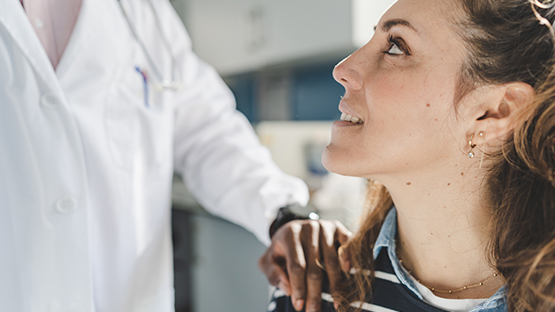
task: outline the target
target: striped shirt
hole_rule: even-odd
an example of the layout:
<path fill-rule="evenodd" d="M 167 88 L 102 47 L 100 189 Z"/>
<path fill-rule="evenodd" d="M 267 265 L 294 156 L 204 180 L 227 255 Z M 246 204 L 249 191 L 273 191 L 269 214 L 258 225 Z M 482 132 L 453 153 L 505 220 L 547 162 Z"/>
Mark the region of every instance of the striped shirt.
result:
<path fill-rule="evenodd" d="M 402 269 L 395 252 L 395 235 L 397 231 L 397 219 L 396 210 L 392 209 L 388 215 L 382 227 L 374 248 L 375 268 L 375 279 L 373 280 L 372 295 L 367 298 L 364 303 L 352 303 L 355 307 L 362 306 L 362 311 L 383 312 L 409 311 L 414 312 L 440 312 L 444 311 L 426 303 L 409 276 Z M 470 310 L 470 312 L 507 312 L 506 299 L 506 288 L 502 287 L 499 291 L 487 300 Z M 268 309 L 269 312 L 296 312 L 291 303 L 291 299 L 278 289 L 274 293 Z M 322 312 L 334 312 L 333 299 L 330 294 L 328 282 L 326 279 L 323 284 L 322 301 Z"/>

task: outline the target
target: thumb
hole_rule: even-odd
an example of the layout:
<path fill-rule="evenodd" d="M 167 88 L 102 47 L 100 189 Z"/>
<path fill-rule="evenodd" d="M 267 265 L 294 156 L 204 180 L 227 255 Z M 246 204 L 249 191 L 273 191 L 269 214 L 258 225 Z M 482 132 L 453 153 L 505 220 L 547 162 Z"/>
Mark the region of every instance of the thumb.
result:
<path fill-rule="evenodd" d="M 341 267 L 342 270 L 346 273 L 348 273 L 351 268 L 349 253 L 345 246 L 346 245 L 343 245 L 339 247 L 338 252 L 339 260 Z"/>

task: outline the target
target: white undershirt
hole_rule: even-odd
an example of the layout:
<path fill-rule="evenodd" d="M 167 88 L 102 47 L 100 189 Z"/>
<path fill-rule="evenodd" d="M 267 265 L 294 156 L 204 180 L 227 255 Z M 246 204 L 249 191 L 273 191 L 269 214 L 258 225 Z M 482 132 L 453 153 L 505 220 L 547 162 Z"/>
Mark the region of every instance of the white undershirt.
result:
<path fill-rule="evenodd" d="M 410 278 L 413 282 L 422 296 L 425 302 L 433 306 L 447 311 L 458 312 L 469 312 L 471 309 L 488 300 L 487 298 L 479 299 L 450 299 L 442 298 L 437 296 L 429 289 L 425 286 L 420 283 L 411 275 L 407 272 L 405 268 L 402 268 L 405 272 Z"/>

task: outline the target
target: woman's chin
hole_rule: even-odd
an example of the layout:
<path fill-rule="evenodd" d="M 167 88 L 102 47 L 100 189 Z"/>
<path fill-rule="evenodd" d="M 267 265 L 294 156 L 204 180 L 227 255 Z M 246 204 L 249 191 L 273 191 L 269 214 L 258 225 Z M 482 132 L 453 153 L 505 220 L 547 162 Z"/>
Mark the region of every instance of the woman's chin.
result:
<path fill-rule="evenodd" d="M 322 155 L 322 163 L 325 168 L 329 171 L 340 175 L 351 176 L 357 176 L 357 172 L 353 172 L 352 168 L 348 168 L 350 163 L 348 159 L 335 151 L 331 144 L 327 146 Z"/>

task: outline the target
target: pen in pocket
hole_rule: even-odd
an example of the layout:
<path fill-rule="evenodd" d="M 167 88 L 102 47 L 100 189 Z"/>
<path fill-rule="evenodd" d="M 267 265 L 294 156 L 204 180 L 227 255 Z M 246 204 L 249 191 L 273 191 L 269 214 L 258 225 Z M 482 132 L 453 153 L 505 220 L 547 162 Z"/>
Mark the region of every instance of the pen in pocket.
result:
<path fill-rule="evenodd" d="M 148 85 L 148 81 L 147 74 L 142 70 L 138 67 L 135 67 L 135 70 L 141 75 L 143 79 L 144 91 L 144 97 L 145 107 L 149 108 L 149 104 L 148 100 L 149 96 Z"/>

